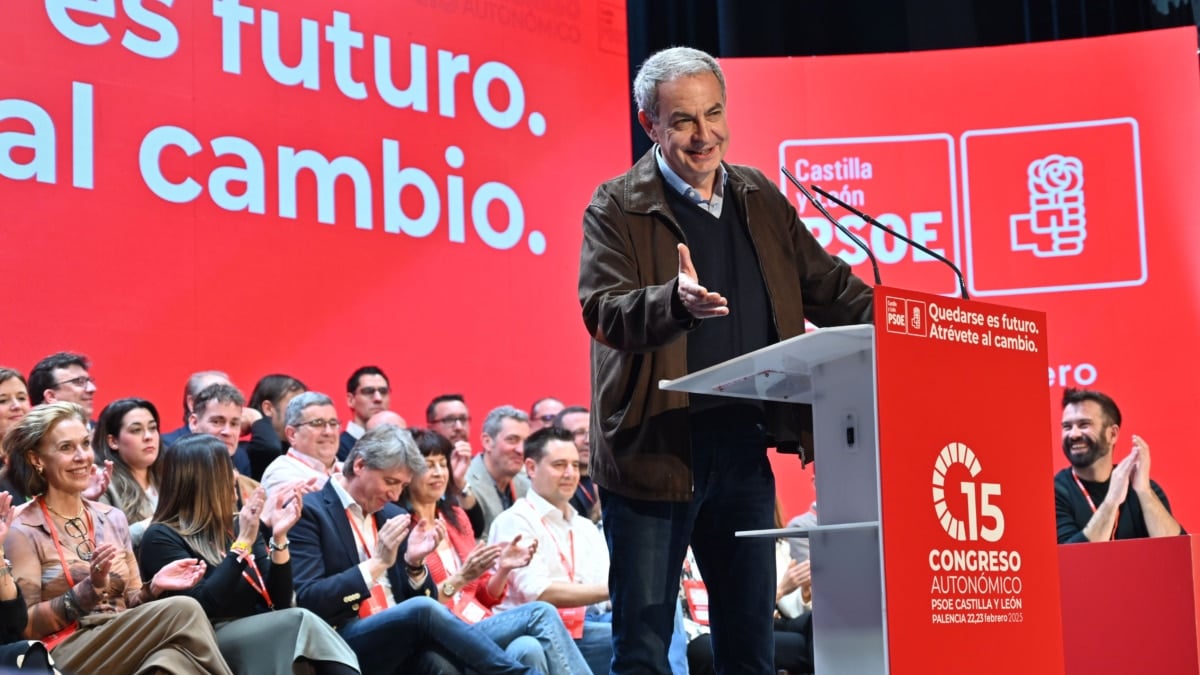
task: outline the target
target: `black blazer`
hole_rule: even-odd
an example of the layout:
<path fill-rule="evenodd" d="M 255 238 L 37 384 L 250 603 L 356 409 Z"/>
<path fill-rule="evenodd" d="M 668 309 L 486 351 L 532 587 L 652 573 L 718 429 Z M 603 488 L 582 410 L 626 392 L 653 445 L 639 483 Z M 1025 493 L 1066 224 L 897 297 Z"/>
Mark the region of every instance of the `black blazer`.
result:
<path fill-rule="evenodd" d="M 359 547 L 331 478 L 322 490 L 305 496 L 301 518 L 289 533 L 291 560 L 297 605 L 312 611 L 337 627 L 357 617 L 361 602 L 371 595 L 359 569 Z M 402 543 L 395 563 L 387 572 L 395 601 L 399 603 L 409 598 L 423 595 L 437 598 L 437 589 L 429 574 L 420 588 L 411 588 L 405 568 L 404 557 L 408 541 Z M 390 503 L 373 515 L 379 528 L 389 519 L 406 512 L 399 507 Z"/>

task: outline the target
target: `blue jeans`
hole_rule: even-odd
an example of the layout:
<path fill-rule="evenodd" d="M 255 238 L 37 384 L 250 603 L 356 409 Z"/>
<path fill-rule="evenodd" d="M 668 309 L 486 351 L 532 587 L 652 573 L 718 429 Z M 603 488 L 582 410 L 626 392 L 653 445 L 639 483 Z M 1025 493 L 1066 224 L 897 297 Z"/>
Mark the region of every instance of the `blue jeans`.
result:
<path fill-rule="evenodd" d="M 688 638 L 683 622 L 682 606 L 677 601 L 672 636 L 668 651 L 668 659 L 670 671 L 673 675 L 689 675 L 689 667 L 687 654 Z M 614 616 L 610 611 L 602 614 L 589 614 L 589 620 L 605 622 L 611 624 Z"/>
<path fill-rule="evenodd" d="M 670 674 L 669 653 L 678 605 L 679 579 L 687 545 L 691 545 L 708 591 L 714 659 L 719 673 L 774 674 L 773 614 L 776 582 L 774 544 L 770 538 L 743 539 L 733 537 L 738 530 L 774 527 L 774 478 L 768 459 L 764 432 L 756 425 L 745 424 L 701 426 L 694 417 L 692 435 L 693 499 L 689 502 L 670 502 L 630 499 L 602 489 L 603 525 L 611 556 L 609 587 L 614 609 L 612 674 Z"/>
<path fill-rule="evenodd" d="M 582 637 L 574 641 L 586 662 L 590 672 L 602 675 L 608 673 L 613 654 L 612 625 L 610 621 L 598 621 L 590 617 L 585 620 L 583 633 Z"/>
<path fill-rule="evenodd" d="M 588 665 L 580 651 L 576 646 L 555 608 L 550 604 L 538 601 L 526 604 L 497 613 L 473 626 L 524 664 L 541 670 L 548 675 L 574 675 L 587 672 Z"/>
<path fill-rule="evenodd" d="M 367 618 L 352 620 L 338 630 L 358 657 L 362 673 L 378 673 L 382 675 L 402 672 L 405 663 L 418 651 L 433 649 L 455 662 L 467 665 L 481 675 L 517 675 L 531 672 L 529 668 L 515 661 L 482 633 L 454 616 L 445 606 L 428 597 L 414 597 Z"/>

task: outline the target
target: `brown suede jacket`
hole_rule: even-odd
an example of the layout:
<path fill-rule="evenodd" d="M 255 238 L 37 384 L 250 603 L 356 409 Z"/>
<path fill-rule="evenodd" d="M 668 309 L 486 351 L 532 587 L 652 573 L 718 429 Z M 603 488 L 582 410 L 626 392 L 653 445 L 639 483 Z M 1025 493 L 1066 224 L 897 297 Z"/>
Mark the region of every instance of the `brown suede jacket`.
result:
<path fill-rule="evenodd" d="M 658 381 L 687 375 L 687 332 L 699 323 L 687 316 L 677 295 L 678 257 L 676 243 L 688 243 L 666 202 L 665 189 L 652 148 L 626 173 L 599 186 L 584 215 L 579 287 L 584 322 L 593 338 L 591 353 L 592 420 L 591 425 L 591 476 L 604 488 L 633 499 L 687 501 L 692 497 L 691 452 L 687 393 L 660 391 Z M 805 317 L 821 327 L 871 321 L 873 290 L 852 274 L 846 262 L 828 254 L 804 227 L 791 204 L 761 172 L 749 167 L 727 164 L 726 198 L 736 199 L 755 250 L 768 293 L 776 335 L 782 340 L 805 332 Z M 766 411 L 771 442 L 780 447 L 795 446 L 811 412 L 807 406 L 768 403 Z"/>

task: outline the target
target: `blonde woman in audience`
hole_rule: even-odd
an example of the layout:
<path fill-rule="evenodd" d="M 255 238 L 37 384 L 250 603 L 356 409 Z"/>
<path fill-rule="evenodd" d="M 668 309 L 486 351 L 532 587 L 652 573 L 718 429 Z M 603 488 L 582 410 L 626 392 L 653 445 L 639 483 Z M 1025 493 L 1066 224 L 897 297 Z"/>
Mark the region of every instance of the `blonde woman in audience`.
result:
<path fill-rule="evenodd" d="M 158 480 L 157 461 L 160 450 L 159 414 L 155 406 L 147 400 L 136 398 L 123 398 L 107 405 L 99 416 L 93 436 L 93 449 L 98 465 L 110 460 L 113 466 L 112 481 L 100 501 L 115 506 L 124 512 L 129 523 L 131 539 L 136 551 L 158 503 Z"/>
<path fill-rule="evenodd" d="M 43 640 L 63 672 L 117 675 L 149 672 L 230 674 L 218 648 L 214 634 L 198 602 L 186 597 L 159 598 L 162 594 L 192 587 L 204 576 L 205 562 L 193 558 L 178 561 L 160 570 L 147 585 L 142 582 L 124 514 L 114 507 L 82 498 L 94 470 L 91 440 L 83 407 L 62 402 L 37 406 L 10 430 L 2 441 L 13 480 L 35 497 L 17 510 L 3 546 L 12 563 L 12 571 L 29 610 L 23 637 Z"/>
<path fill-rule="evenodd" d="M 293 607 L 292 569 L 287 535 L 300 516 L 302 500 L 294 487 L 281 488 L 275 496 L 274 529 L 269 541 L 259 529 L 266 493 L 260 488 L 249 497 L 238 513 L 235 506 L 233 466 L 224 443 L 210 435 L 195 435 L 179 440 L 161 460 L 162 498 L 143 542 L 139 557 L 144 575 L 149 575 L 181 559 L 201 558 L 208 563 L 204 577 L 196 586 L 176 592 L 197 599 L 215 626 L 218 644 L 232 671 L 246 675 L 291 674 L 298 663 L 320 675 L 340 675 L 360 672 L 356 655 L 328 624 L 307 610 Z"/>

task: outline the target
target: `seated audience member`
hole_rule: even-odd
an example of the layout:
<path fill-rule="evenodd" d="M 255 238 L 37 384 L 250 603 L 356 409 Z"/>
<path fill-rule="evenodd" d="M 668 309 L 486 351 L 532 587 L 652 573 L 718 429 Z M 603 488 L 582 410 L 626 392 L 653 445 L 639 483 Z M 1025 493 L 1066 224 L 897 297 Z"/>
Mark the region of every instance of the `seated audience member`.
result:
<path fill-rule="evenodd" d="M 201 390 L 212 384 L 232 384 L 227 374 L 220 371 L 211 370 L 193 373 L 186 382 L 183 397 L 183 425 L 177 429 L 161 435 L 161 447 L 169 448 L 180 439 L 192 433 L 189 427 L 190 418 L 194 410 L 194 400 Z"/>
<path fill-rule="evenodd" d="M 24 637 L 43 640 L 64 672 L 115 675 L 151 672 L 230 674 L 219 652 L 212 629 L 197 601 L 184 597 L 156 599 L 168 592 L 191 588 L 204 576 L 205 563 L 195 559 L 177 561 L 157 572 L 148 584 L 143 584 L 132 548 L 125 514 L 114 507 L 83 499 L 93 467 L 93 456 L 84 409 L 73 403 L 56 403 L 35 407 L 3 440 L 13 475 L 35 499 L 19 508 L 6 536 L 4 548 L 12 562 L 12 570 L 29 609 Z"/>
<path fill-rule="evenodd" d="M 7 430 L 27 414 L 31 408 L 26 382 L 20 372 L 10 368 L 0 367 L 0 440 L 2 440 Z M 8 492 L 16 503 L 21 504 L 27 500 L 27 496 L 9 480 L 7 467 L 0 469 L 0 490 Z"/>
<path fill-rule="evenodd" d="M 547 602 L 557 607 L 591 669 L 597 673 L 608 672 L 612 656 L 612 622 L 597 615 L 610 614 L 608 587 L 609 555 L 605 539 L 592 522 L 576 513 L 569 503 L 577 487 L 579 471 L 578 451 L 569 432 L 549 426 L 533 434 L 524 442 L 525 468 L 533 485 L 531 490 L 495 519 L 488 538 L 491 543 L 538 540 L 539 544 L 530 565 L 510 571 L 508 590 L 498 607 L 500 613 L 533 601 Z"/>
<path fill-rule="evenodd" d="M 92 447 L 98 463 L 111 462 L 113 470 L 109 488 L 98 500 L 116 507 L 124 513 L 128 522 L 133 547 L 136 551 L 157 505 L 159 493 L 157 462 L 160 452 L 159 415 L 155 406 L 147 400 L 135 398 L 124 398 L 110 403 L 100 414 L 93 437 Z"/>
<path fill-rule="evenodd" d="M 364 426 L 366 431 L 370 431 L 372 429 L 382 425 L 389 424 L 405 430 L 408 426 L 406 421 L 401 415 L 390 410 L 383 410 L 371 416 Z"/>
<path fill-rule="evenodd" d="M 5 567 L 0 569 L 0 672 L 28 672 L 55 673 L 53 662 L 44 644 L 35 640 L 26 640 L 22 636 L 28 621 L 28 609 L 12 574 L 11 567 L 5 562 Z M 5 540 L 14 512 L 11 495 L 0 491 L 0 544 Z M 0 547 L 0 559 L 6 558 L 4 551 Z"/>
<path fill-rule="evenodd" d="M 318 489 L 323 486 L 330 476 L 340 471 L 342 463 L 337 460 L 338 438 L 340 425 L 333 402 L 327 395 L 317 392 L 307 391 L 293 398 L 287 406 L 285 418 L 285 437 L 290 446 L 286 453 L 273 461 L 264 472 L 262 482 L 269 495 L 278 487 L 286 483 L 316 479 Z"/>
<path fill-rule="evenodd" d="M 482 434 L 483 452 L 472 460 L 464 476 L 470 491 L 478 502 L 483 512 L 482 529 L 478 530 L 482 537 L 488 531 L 496 517 L 528 493 L 530 482 L 525 470 L 524 442 L 529 435 L 529 421 L 525 413 L 511 406 L 502 406 L 492 410 L 484 421 Z"/>
<path fill-rule="evenodd" d="M 416 522 L 438 522 L 446 533 L 425 563 L 439 590 L 439 597 L 458 617 L 471 624 L 506 650 L 513 658 L 550 675 L 572 675 L 588 672 L 588 666 L 566 630 L 553 606 L 540 602 L 527 604 L 499 615 L 493 614 L 492 609 L 505 594 L 510 571 L 529 565 L 537 546 L 536 539 L 523 544 L 519 536 L 512 541 L 479 545 L 466 514 L 453 497 L 445 494 L 449 478 L 449 457 L 454 451 L 448 439 L 431 430 L 416 430 L 411 433 L 418 449 L 425 459 L 426 471 L 410 482 L 400 498 Z"/>
<path fill-rule="evenodd" d="M 19 371 L 10 368 L 0 367 L 0 438 L 1 440 L 8 429 L 28 413 L 31 407 L 26 381 Z"/>
<path fill-rule="evenodd" d="M 59 352 L 43 358 L 31 370 L 28 381 L 28 387 L 32 405 L 57 402 L 72 402 L 81 406 L 86 416 L 91 420 L 94 413 L 93 407 L 96 388 L 95 381 L 89 374 L 90 364 L 85 356 L 68 352 Z M 89 420 L 88 429 L 92 429 L 93 423 Z"/>
<path fill-rule="evenodd" d="M 557 417 L 562 411 L 564 406 L 560 400 L 550 397 L 537 400 L 531 407 L 529 416 L 531 433 L 545 427 L 552 425 Z"/>
<path fill-rule="evenodd" d="M 601 509 L 598 487 L 589 475 L 590 449 L 590 415 L 587 408 L 580 406 L 571 406 L 560 411 L 555 419 L 554 426 L 566 430 L 571 434 L 579 454 L 579 484 L 570 502 L 571 506 L 580 514 L 591 519 L 595 523 L 600 523 Z"/>
<path fill-rule="evenodd" d="M 228 451 L 235 468 L 235 474 L 240 497 L 243 501 L 260 485 L 242 471 L 249 471 L 248 458 L 245 453 L 239 454 L 239 440 L 242 428 L 242 416 L 245 405 L 245 399 L 239 390 L 232 385 L 217 383 L 204 388 L 196 397 L 194 403 L 194 410 L 189 420 L 189 428 L 193 434 L 204 434 L 216 437 L 223 442 Z"/>
<path fill-rule="evenodd" d="M 366 433 L 353 447 L 342 472 L 329 479 L 321 491 L 306 495 L 300 520 L 290 533 L 297 602 L 332 624 L 356 653 L 364 673 L 381 674 L 412 672 L 414 657 L 424 650 L 436 650 L 442 658 L 468 665 L 475 673 L 520 673 L 528 670 L 434 599 L 438 593 L 424 561 L 436 548 L 439 538 L 435 523 L 412 524 L 410 516 L 393 503 L 413 477 L 423 471 L 426 466 L 409 433 L 393 426 L 383 426 Z"/>
<path fill-rule="evenodd" d="M 242 445 L 250 463 L 250 477 L 260 481 L 267 466 L 286 451 L 284 426 L 286 406 L 291 399 L 307 390 L 306 386 L 296 378 L 282 374 L 272 374 L 264 377 L 257 383 L 249 401 L 249 407 L 260 414 L 261 418 L 253 422 L 250 427 L 250 439 Z"/>
<path fill-rule="evenodd" d="M 819 525 L 817 501 L 814 499 L 807 511 L 792 518 L 786 525 L 789 528 L 797 527 L 809 529 Z M 799 563 L 809 559 L 810 541 L 808 537 L 795 537 L 788 539 L 791 557 Z M 815 463 L 812 467 L 812 482 L 815 496 Z"/>
<path fill-rule="evenodd" d="M 471 428 L 469 411 L 464 398 L 461 394 L 444 394 L 434 398 L 426 409 L 426 420 L 429 427 L 449 439 L 454 445 L 456 450 L 465 449 L 470 456 L 475 454 L 470 443 Z"/>
<path fill-rule="evenodd" d="M 1054 479 L 1058 543 L 1069 543 L 1178 535 L 1185 533 L 1171 513 L 1169 503 L 1163 489 L 1150 478 L 1151 466 L 1150 447 L 1139 435 L 1132 435 L 1133 450 L 1114 467 L 1114 451 L 1119 437 L 1122 420 L 1120 411 L 1112 399 L 1101 392 L 1078 389 L 1066 389 L 1062 399 L 1062 448 L 1071 466 L 1058 472 Z"/>
<path fill-rule="evenodd" d="M 778 672 L 790 675 L 814 673 L 813 639 L 811 613 L 811 574 L 809 561 L 798 562 L 791 558 L 788 545 L 783 539 L 776 543 L 777 593 L 776 613 L 774 623 L 775 665 Z M 703 614 L 686 601 L 692 588 L 703 589 L 703 582 L 690 547 L 684 562 L 681 592 L 685 614 L 684 624 L 690 640 L 687 646 L 687 658 L 691 675 L 709 675 L 716 673 L 706 605 Z M 706 597 L 702 591 L 699 597 Z M 780 519 L 777 512 L 777 524 Z"/>
<path fill-rule="evenodd" d="M 338 460 L 343 461 L 356 441 L 365 433 L 367 421 L 375 414 L 388 409 L 390 404 L 390 383 L 385 373 L 376 366 L 363 366 L 356 370 L 350 377 L 347 383 L 347 404 L 351 411 L 352 417 L 339 437 Z"/>
<path fill-rule="evenodd" d="M 288 533 L 301 514 L 301 496 L 293 489 L 282 489 L 274 499 L 274 527 L 269 543 L 259 527 L 266 495 L 260 487 L 237 512 L 233 496 L 234 476 L 226 447 L 212 436 L 194 436 L 182 440 L 162 459 L 163 498 L 144 539 L 139 558 L 143 575 L 150 575 L 180 559 L 203 559 L 208 565 L 203 579 L 194 587 L 171 594 L 187 595 L 198 601 L 215 627 L 217 643 L 231 670 L 244 675 L 291 675 L 297 662 L 307 663 L 318 675 L 359 673 L 357 657 L 329 625 L 307 610 L 294 608 Z M 236 517 L 237 530 L 229 531 Z"/>

